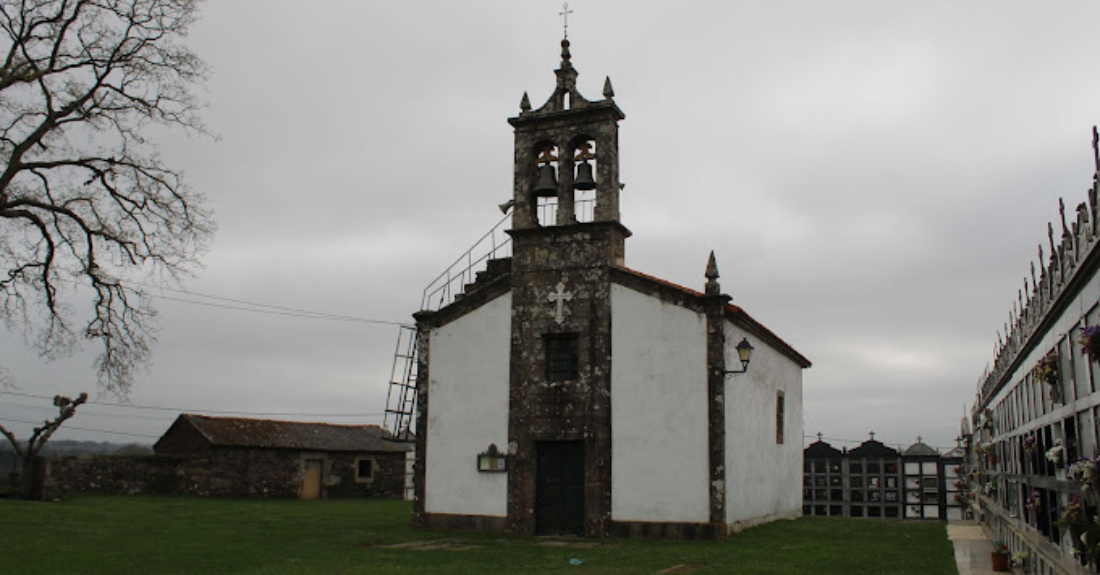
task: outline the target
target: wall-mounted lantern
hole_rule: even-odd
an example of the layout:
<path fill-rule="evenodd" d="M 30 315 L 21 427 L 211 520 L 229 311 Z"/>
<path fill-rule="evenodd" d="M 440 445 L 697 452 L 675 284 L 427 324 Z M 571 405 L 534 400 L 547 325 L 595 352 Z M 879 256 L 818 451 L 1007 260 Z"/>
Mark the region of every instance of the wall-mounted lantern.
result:
<path fill-rule="evenodd" d="M 495 444 L 490 444 L 486 452 L 478 454 L 477 459 L 477 468 L 479 472 L 506 472 L 507 468 L 506 464 L 507 460 L 506 454 L 500 452 Z"/>
<path fill-rule="evenodd" d="M 747 338 L 743 338 L 739 344 L 736 347 L 739 359 L 742 364 L 742 370 L 730 370 L 724 371 L 724 374 L 733 374 L 744 373 L 746 372 L 751 359 L 752 352 L 754 348 L 748 341 Z"/>

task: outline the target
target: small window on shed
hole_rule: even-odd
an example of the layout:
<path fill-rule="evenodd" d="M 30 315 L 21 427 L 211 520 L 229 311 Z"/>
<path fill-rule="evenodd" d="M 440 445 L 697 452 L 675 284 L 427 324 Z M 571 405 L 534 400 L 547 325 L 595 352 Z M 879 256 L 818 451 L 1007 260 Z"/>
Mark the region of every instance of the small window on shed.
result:
<path fill-rule="evenodd" d="M 373 458 L 356 458 L 355 475 L 355 480 L 358 482 L 369 482 L 373 480 L 374 466 L 374 462 Z"/>

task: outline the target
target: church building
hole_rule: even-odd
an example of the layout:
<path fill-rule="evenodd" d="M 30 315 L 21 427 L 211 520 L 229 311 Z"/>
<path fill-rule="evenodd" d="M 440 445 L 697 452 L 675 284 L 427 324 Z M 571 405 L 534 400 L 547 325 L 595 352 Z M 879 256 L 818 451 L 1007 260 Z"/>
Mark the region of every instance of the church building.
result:
<path fill-rule="evenodd" d="M 615 101 L 610 81 L 604 81 L 603 99 L 589 100 L 578 93 L 568 40 L 563 40 L 556 87 L 546 104 L 534 109 L 524 93 L 519 115 L 508 120 L 514 129 L 514 196 L 511 202 L 511 257 L 496 257 L 452 303 L 415 313 L 417 332 L 414 525 L 534 534 L 715 538 L 769 520 L 798 517 L 802 510 L 802 372 L 811 362 L 722 293 L 714 253 L 703 270 L 704 254 L 686 255 L 699 258 L 701 292 L 635 271 L 625 264 L 625 243 L 631 232 L 621 223 L 618 126 L 625 116 Z"/>

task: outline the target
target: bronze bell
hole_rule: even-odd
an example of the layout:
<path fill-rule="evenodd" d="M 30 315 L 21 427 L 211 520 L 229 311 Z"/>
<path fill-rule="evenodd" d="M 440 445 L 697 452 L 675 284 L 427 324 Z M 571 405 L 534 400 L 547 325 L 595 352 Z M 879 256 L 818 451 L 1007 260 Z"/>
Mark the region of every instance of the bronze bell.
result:
<path fill-rule="evenodd" d="M 592 190 L 597 188 L 593 175 L 593 170 L 592 166 L 587 160 L 577 165 L 576 177 L 573 184 L 574 189 L 579 190 Z"/>
<path fill-rule="evenodd" d="M 539 169 L 538 178 L 533 191 L 536 197 L 557 197 L 558 185 L 555 168 L 549 164 L 543 164 Z"/>

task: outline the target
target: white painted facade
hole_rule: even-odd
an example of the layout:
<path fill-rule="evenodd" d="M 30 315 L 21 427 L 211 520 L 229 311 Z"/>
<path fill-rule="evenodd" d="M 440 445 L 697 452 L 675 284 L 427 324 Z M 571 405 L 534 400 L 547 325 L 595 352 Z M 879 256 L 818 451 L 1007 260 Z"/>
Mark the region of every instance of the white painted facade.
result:
<path fill-rule="evenodd" d="M 611 287 L 612 338 L 611 404 L 612 408 L 612 519 L 619 521 L 671 522 L 708 522 L 709 516 L 706 340 L 706 319 L 704 315 L 613 283 Z"/>
<path fill-rule="evenodd" d="M 707 355 L 707 322 L 705 314 L 613 282 L 611 286 L 611 519 L 618 522 L 707 524 L 710 520 Z M 427 513 L 497 517 L 507 517 L 508 474 L 478 472 L 474 456 L 492 444 L 507 452 L 508 438 L 512 296 L 509 292 L 430 332 L 424 507 Z M 745 336 L 756 346 L 748 373 L 725 376 L 726 457 L 725 462 L 726 522 L 732 532 L 775 519 L 801 516 L 802 441 L 802 367 L 788 355 L 728 320 L 724 320 L 727 369 L 741 367 L 735 347 Z M 780 391 L 784 398 L 784 443 L 777 443 L 776 403 Z"/>
<path fill-rule="evenodd" d="M 502 451 L 507 449 L 508 435 L 510 340 L 512 296 L 509 292 L 484 305 L 476 311 L 431 331 L 429 363 L 429 406 L 426 444 L 428 453 L 425 470 L 425 510 L 430 513 L 476 515 L 504 517 L 507 512 L 507 474 L 478 472 L 475 463 L 476 455 L 495 443 Z"/>
<path fill-rule="evenodd" d="M 745 373 L 727 375 L 725 383 L 726 423 L 726 515 L 731 531 L 737 531 L 773 519 L 797 517 L 801 515 L 802 440 L 803 430 L 802 407 L 802 368 L 789 358 L 728 320 L 724 322 L 727 369 L 739 368 L 740 364 L 735 346 L 746 336 L 755 346 L 749 370 Z M 783 444 L 777 443 L 777 404 L 780 391 L 784 398 L 784 415 Z"/>

